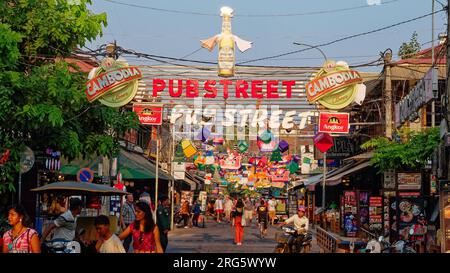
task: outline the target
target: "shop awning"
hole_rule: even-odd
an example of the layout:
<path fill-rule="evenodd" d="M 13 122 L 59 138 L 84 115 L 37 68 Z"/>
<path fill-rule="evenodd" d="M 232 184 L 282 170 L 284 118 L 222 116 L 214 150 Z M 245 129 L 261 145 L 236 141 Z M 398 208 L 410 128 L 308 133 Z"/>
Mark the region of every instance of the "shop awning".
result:
<path fill-rule="evenodd" d="M 122 173 L 122 179 L 156 179 L 156 165 L 152 163 L 143 156 L 139 154 L 121 149 L 118 159 L 118 165 L 117 169 Z M 98 165 L 101 159 L 99 156 L 94 158 L 82 159 L 76 159 L 70 162 L 63 163 L 60 171 L 62 174 L 71 175 L 76 175 L 78 171 L 82 168 L 89 168 L 93 170 L 95 176 L 98 176 Z M 162 180 L 170 180 L 170 176 L 161 169 L 159 169 L 158 174 L 158 178 Z"/>
<path fill-rule="evenodd" d="M 48 184 L 39 188 L 31 189 L 31 191 L 36 192 L 53 192 L 66 195 L 68 196 L 73 195 L 83 195 L 89 193 L 101 195 L 105 196 L 120 195 L 124 195 L 128 194 L 128 193 L 106 185 L 90 183 L 85 183 L 73 181 L 68 181 L 66 182 L 57 182 Z"/>
<path fill-rule="evenodd" d="M 347 164 L 339 168 L 334 170 L 327 173 L 326 178 L 326 182 L 328 186 L 333 186 L 339 184 L 344 176 L 348 175 L 352 173 L 360 170 L 369 166 L 369 161 L 367 160 L 361 160 L 363 161 L 358 161 Z M 323 179 L 323 174 L 321 174 L 308 178 L 305 182 L 304 180 L 304 185 L 307 186 L 314 185 L 322 181 Z"/>

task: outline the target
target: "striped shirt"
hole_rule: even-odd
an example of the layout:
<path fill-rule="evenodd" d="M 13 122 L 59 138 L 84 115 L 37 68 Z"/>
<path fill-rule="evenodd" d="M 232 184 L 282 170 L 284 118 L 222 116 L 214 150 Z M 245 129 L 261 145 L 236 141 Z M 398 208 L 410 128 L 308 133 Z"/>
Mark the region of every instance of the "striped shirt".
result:
<path fill-rule="evenodd" d="M 129 225 L 135 220 L 135 212 L 133 204 L 128 202 L 125 202 L 122 209 L 122 215 L 124 224 L 128 226 Z"/>

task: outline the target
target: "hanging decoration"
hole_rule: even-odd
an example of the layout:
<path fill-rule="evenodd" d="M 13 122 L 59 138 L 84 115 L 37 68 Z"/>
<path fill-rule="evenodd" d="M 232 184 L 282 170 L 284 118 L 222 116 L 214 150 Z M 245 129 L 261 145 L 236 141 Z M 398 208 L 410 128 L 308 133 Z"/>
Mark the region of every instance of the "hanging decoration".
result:
<path fill-rule="evenodd" d="M 215 163 L 215 159 L 213 151 L 207 151 L 206 153 L 205 164 L 208 165 L 213 165 Z"/>
<path fill-rule="evenodd" d="M 178 145 L 177 146 L 175 152 L 174 158 L 174 162 L 178 162 L 178 163 L 186 161 L 185 160 L 185 155 L 183 151 L 183 149 L 181 145 L 182 144 Z"/>
<path fill-rule="evenodd" d="M 297 155 L 294 155 L 292 160 L 297 163 L 301 160 L 301 157 Z"/>
<path fill-rule="evenodd" d="M 184 154 L 186 158 L 190 158 L 191 157 L 197 153 L 197 149 L 190 140 L 183 140 L 181 143 Z"/>
<path fill-rule="evenodd" d="M 262 152 L 270 152 L 274 150 L 276 146 L 277 146 L 275 141 L 271 141 L 270 143 L 266 144 L 261 140 L 258 140 L 257 143 L 258 147 L 261 153 Z"/>
<path fill-rule="evenodd" d="M 286 166 L 287 168 L 290 172 L 291 173 L 293 174 L 297 172 L 299 168 L 299 164 L 293 160 Z"/>
<path fill-rule="evenodd" d="M 278 143 L 278 147 L 281 153 L 283 153 L 287 151 L 288 151 L 289 147 L 289 145 L 287 141 L 283 140 L 282 140 Z"/>
<path fill-rule="evenodd" d="M 289 181 L 289 177 L 290 171 L 288 171 L 284 169 L 279 168 L 278 170 L 271 175 L 271 178 L 272 182 L 287 182 Z"/>
<path fill-rule="evenodd" d="M 274 150 L 273 150 L 270 160 L 272 162 L 278 162 L 282 161 L 281 153 L 279 149 L 277 148 Z"/>
<path fill-rule="evenodd" d="M 213 140 L 213 144 L 216 145 L 223 145 L 224 141 L 223 137 L 214 137 Z"/>
<path fill-rule="evenodd" d="M 229 156 L 224 159 L 222 159 L 219 161 L 222 169 L 227 169 L 236 170 L 240 168 L 241 166 L 241 157 L 240 155 L 236 156 L 232 153 L 230 153 Z"/>
<path fill-rule="evenodd" d="M 266 166 L 268 161 L 266 157 L 262 157 L 257 163 L 257 166 L 261 168 L 265 167 Z"/>
<path fill-rule="evenodd" d="M 5 164 L 8 160 L 10 155 L 10 150 L 8 149 L 6 149 L 3 153 L 0 159 L 0 166 Z"/>
<path fill-rule="evenodd" d="M 242 140 L 240 141 L 239 142 L 237 146 L 239 151 L 239 152 L 243 153 L 247 151 L 249 147 L 249 145 L 246 141 Z"/>
<path fill-rule="evenodd" d="M 273 136 L 271 132 L 268 130 L 264 131 L 258 138 L 258 140 L 261 140 L 264 144 L 268 144 L 273 140 Z"/>
<path fill-rule="evenodd" d="M 241 53 L 251 48 L 252 42 L 247 41 L 243 40 L 237 36 L 232 34 L 231 25 L 231 19 L 233 16 L 233 9 L 229 7 L 222 7 L 220 10 L 220 15 L 222 18 L 222 29 L 221 33 L 214 36 L 210 38 L 205 40 L 201 40 L 201 46 L 211 51 L 215 48 L 215 47 L 218 42 L 218 75 L 222 77 L 230 77 L 234 76 L 235 60 L 235 42 Z"/>
<path fill-rule="evenodd" d="M 200 140 L 204 143 L 206 143 L 208 141 L 211 134 L 211 132 L 208 128 L 204 126 L 200 131 L 197 137 Z"/>

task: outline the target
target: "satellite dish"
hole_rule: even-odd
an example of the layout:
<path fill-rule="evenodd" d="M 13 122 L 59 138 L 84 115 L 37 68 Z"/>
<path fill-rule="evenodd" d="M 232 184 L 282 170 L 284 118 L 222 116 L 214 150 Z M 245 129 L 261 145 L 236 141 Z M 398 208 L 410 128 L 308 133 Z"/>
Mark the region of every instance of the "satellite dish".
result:
<path fill-rule="evenodd" d="M 26 145 L 26 148 L 21 152 L 20 157 L 20 163 L 21 173 L 25 173 L 29 171 L 33 167 L 35 160 L 34 152 L 28 147 Z"/>

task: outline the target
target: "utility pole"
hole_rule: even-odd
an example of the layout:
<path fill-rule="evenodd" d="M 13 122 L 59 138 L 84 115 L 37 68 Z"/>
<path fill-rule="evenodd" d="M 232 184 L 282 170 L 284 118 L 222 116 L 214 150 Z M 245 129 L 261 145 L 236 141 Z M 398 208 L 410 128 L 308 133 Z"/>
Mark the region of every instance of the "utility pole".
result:
<path fill-rule="evenodd" d="M 435 56 L 434 41 L 435 37 L 434 32 L 434 20 L 435 4 L 435 0 L 431 0 L 432 2 L 432 36 L 431 49 L 432 55 L 431 64 L 431 69 L 434 69 L 435 61 Z M 436 115 L 435 110 L 435 98 L 433 98 L 431 108 L 432 114 L 431 119 L 432 117 L 432 122 L 431 127 L 435 127 L 435 119 Z"/>
<path fill-rule="evenodd" d="M 390 49 L 385 52 L 383 57 L 384 61 L 385 69 L 385 87 L 384 85 L 385 93 L 385 109 L 386 121 L 385 136 L 390 139 L 392 138 L 393 129 L 392 114 L 393 116 L 392 105 L 392 98 L 391 75 L 391 69 L 390 65 L 392 58 L 392 49 L 391 51 Z"/>
<path fill-rule="evenodd" d="M 450 4 L 450 0 L 448 0 L 446 8 L 447 14 L 447 28 L 446 51 L 446 85 L 445 100 L 446 114 L 444 117 L 446 120 L 448 127 L 448 122 L 450 119 L 450 107 L 449 103 L 450 91 L 449 77 L 450 61 L 450 45 L 449 41 L 450 25 L 450 10 L 449 8 Z M 446 231 L 449 227 L 445 227 L 444 214 L 444 202 L 443 197 L 445 196 L 443 192 L 441 187 L 440 190 L 440 198 L 439 202 L 440 206 L 440 224 L 443 240 L 441 244 L 441 252 L 445 254 L 446 246 Z M 448 159 L 448 154 L 447 149 L 445 154 L 447 160 Z M 447 172 L 447 180 L 450 176 Z M 448 172 L 450 171 L 450 168 L 447 168 Z M 445 162 L 449 162 L 448 160 Z"/>

